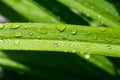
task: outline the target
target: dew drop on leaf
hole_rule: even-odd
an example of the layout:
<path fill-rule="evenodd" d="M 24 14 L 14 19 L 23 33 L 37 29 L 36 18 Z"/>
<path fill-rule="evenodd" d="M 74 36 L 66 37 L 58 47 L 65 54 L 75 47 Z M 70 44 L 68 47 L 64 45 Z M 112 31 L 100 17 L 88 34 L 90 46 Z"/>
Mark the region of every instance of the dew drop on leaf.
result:
<path fill-rule="evenodd" d="M 53 43 L 54 47 L 58 47 L 58 43 L 54 43 L 54 45 Z"/>
<path fill-rule="evenodd" d="M 29 35 L 32 36 L 34 34 L 31 32 L 29 32 Z"/>
<path fill-rule="evenodd" d="M 87 53 L 85 56 L 85 59 L 89 59 L 90 57 L 89 53 L 88 55 Z"/>
<path fill-rule="evenodd" d="M 86 34 L 89 35 L 93 33 L 91 31 L 87 31 Z"/>
<path fill-rule="evenodd" d="M 0 24 L 0 29 L 3 29 L 5 27 L 4 24 Z"/>
<path fill-rule="evenodd" d="M 3 39 L 0 39 L 0 43 L 3 43 L 4 42 Z"/>
<path fill-rule="evenodd" d="M 72 35 L 76 35 L 77 34 L 77 30 L 75 29 L 74 28 L 71 32 Z"/>
<path fill-rule="evenodd" d="M 19 40 L 16 40 L 14 43 L 18 45 L 20 42 Z"/>
<path fill-rule="evenodd" d="M 110 49 L 111 49 L 111 45 L 107 45 L 107 48 Z"/>
<path fill-rule="evenodd" d="M 17 37 L 17 38 L 22 37 L 22 33 L 18 32 L 16 32 L 14 36 Z"/>
<path fill-rule="evenodd" d="M 46 28 L 42 28 L 38 29 L 38 32 L 42 34 L 47 34 L 48 33 L 48 29 Z"/>
<path fill-rule="evenodd" d="M 12 29 L 16 29 L 20 27 L 20 25 L 11 25 L 10 28 Z"/>
<path fill-rule="evenodd" d="M 98 36 L 97 38 L 97 35 L 92 35 L 92 39 L 97 40 Z"/>
<path fill-rule="evenodd" d="M 27 27 L 29 26 L 24 26 L 25 29 L 29 28 Z"/>
<path fill-rule="evenodd" d="M 73 47 L 75 45 L 71 44 L 70 43 L 70 47 Z"/>
<path fill-rule="evenodd" d="M 56 26 L 57 30 L 60 30 L 58 31 L 63 32 L 65 29 L 66 28 L 64 24 L 60 24 Z"/>

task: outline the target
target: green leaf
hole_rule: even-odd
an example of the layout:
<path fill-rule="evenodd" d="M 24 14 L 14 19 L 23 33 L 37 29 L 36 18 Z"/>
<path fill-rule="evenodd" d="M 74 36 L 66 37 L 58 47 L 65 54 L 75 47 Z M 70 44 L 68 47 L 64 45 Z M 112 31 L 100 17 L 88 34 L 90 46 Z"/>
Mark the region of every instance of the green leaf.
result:
<path fill-rule="evenodd" d="M 118 28 L 120 27 L 120 22 L 119 24 L 120 17 L 115 10 L 114 8 L 109 5 L 108 4 L 107 2 L 106 4 L 105 1 L 101 0 L 65 0 L 67 1 L 61 0 L 57 0 L 60 2 L 64 4 L 73 9 L 80 11 L 80 12 L 85 14 L 89 17 L 91 17 L 96 20 L 97 20 L 103 24 L 107 25 L 106 26 Z M 104 9 L 104 8 L 97 4 L 100 3 L 104 4 L 105 3 L 105 5 L 107 4 L 108 5 L 107 10 Z M 114 11 L 112 13 L 111 11 L 107 11 L 111 9 Z M 116 15 L 113 15 L 113 13 L 114 12 L 116 12 L 114 14 Z"/>

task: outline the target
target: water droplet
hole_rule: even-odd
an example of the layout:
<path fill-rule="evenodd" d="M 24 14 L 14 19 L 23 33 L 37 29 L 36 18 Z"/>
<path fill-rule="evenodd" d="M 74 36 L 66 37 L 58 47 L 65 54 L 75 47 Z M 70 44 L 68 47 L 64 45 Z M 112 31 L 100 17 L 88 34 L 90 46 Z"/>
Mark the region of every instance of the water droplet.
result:
<path fill-rule="evenodd" d="M 64 24 L 60 24 L 55 27 L 61 32 L 63 32 L 65 29 L 66 28 Z"/>
<path fill-rule="evenodd" d="M 112 40 L 112 39 L 106 37 L 105 40 L 109 42 L 113 41 Z"/>
<path fill-rule="evenodd" d="M 107 48 L 110 49 L 111 49 L 111 45 L 107 45 Z"/>
<path fill-rule="evenodd" d="M 107 31 L 107 29 L 102 27 L 101 26 L 100 31 L 103 32 Z"/>
<path fill-rule="evenodd" d="M 11 25 L 10 28 L 12 29 L 16 29 L 20 27 L 20 25 Z"/>
<path fill-rule="evenodd" d="M 28 32 L 30 33 L 28 34 L 32 36 L 34 34 L 32 32 Z"/>
<path fill-rule="evenodd" d="M 77 51 L 73 50 L 72 49 L 72 53 L 75 53 Z"/>
<path fill-rule="evenodd" d="M 38 32 L 42 34 L 47 34 L 48 30 L 47 28 L 40 28 L 39 30 L 38 28 Z"/>
<path fill-rule="evenodd" d="M 56 43 L 53 44 L 55 45 L 53 46 L 58 47 L 58 44 Z"/>
<path fill-rule="evenodd" d="M 71 44 L 70 43 L 70 47 L 73 47 L 75 45 Z"/>
<path fill-rule="evenodd" d="M 4 42 L 3 39 L 0 39 L 0 43 Z"/>
<path fill-rule="evenodd" d="M 86 31 L 88 32 L 85 34 L 89 35 L 93 33 L 91 31 Z"/>
<path fill-rule="evenodd" d="M 13 43 L 18 44 L 21 42 L 18 40 L 17 40 Z"/>
<path fill-rule="evenodd" d="M 98 36 L 97 38 L 97 35 L 92 35 L 92 38 L 95 40 L 97 40 Z"/>
<path fill-rule="evenodd" d="M 86 59 L 89 59 L 90 57 L 89 53 L 88 55 L 87 53 L 85 56 Z"/>
<path fill-rule="evenodd" d="M 18 38 L 23 36 L 22 35 L 20 32 L 16 32 L 14 36 Z"/>
<path fill-rule="evenodd" d="M 29 27 L 27 26 L 23 27 L 26 29 Z"/>
<path fill-rule="evenodd" d="M 118 37 L 119 36 L 115 34 L 114 33 L 113 38 L 117 39 Z"/>
<path fill-rule="evenodd" d="M 3 29 L 4 28 L 4 24 L 0 24 L 0 29 Z"/>
<path fill-rule="evenodd" d="M 37 36 L 37 39 L 41 39 L 42 37 L 41 36 Z"/>
<path fill-rule="evenodd" d="M 98 15 L 98 18 L 101 18 L 101 15 Z"/>
<path fill-rule="evenodd" d="M 76 29 L 72 29 L 71 33 L 72 35 L 76 35 L 77 34 L 77 30 Z"/>

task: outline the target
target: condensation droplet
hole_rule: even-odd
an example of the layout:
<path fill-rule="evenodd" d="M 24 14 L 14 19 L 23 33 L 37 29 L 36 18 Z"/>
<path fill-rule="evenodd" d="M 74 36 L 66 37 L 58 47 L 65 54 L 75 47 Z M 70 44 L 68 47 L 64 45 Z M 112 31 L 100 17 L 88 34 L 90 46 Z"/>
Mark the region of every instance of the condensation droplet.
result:
<path fill-rule="evenodd" d="M 118 37 L 119 36 L 115 34 L 114 33 L 113 38 L 117 39 Z"/>
<path fill-rule="evenodd" d="M 26 29 L 29 27 L 27 26 L 23 27 Z"/>
<path fill-rule="evenodd" d="M 70 47 L 73 47 L 75 45 L 71 44 L 70 43 Z"/>
<path fill-rule="evenodd" d="M 89 59 L 90 57 L 89 53 L 88 55 L 87 53 L 85 56 L 85 59 Z"/>
<path fill-rule="evenodd" d="M 111 49 L 111 45 L 107 45 L 107 48 L 110 49 Z"/>
<path fill-rule="evenodd" d="M 37 39 L 41 39 L 42 37 L 41 36 L 37 36 Z"/>
<path fill-rule="evenodd" d="M 71 32 L 72 35 L 76 35 L 77 34 L 77 30 L 75 29 L 74 28 Z"/>
<path fill-rule="evenodd" d="M 97 38 L 97 35 L 92 35 L 92 38 L 95 40 L 97 40 L 98 36 Z"/>
<path fill-rule="evenodd" d="M 98 18 L 101 18 L 101 15 L 98 15 Z"/>
<path fill-rule="evenodd" d="M 54 43 L 54 46 L 57 47 L 58 47 L 58 43 Z"/>
<path fill-rule="evenodd" d="M 89 35 L 93 33 L 91 31 L 86 31 L 88 32 L 85 34 Z"/>
<path fill-rule="evenodd" d="M 16 29 L 20 27 L 20 25 L 11 25 L 10 28 L 12 29 Z"/>
<path fill-rule="evenodd" d="M 21 42 L 18 40 L 17 40 L 13 43 L 18 44 Z"/>
<path fill-rule="evenodd" d="M 4 24 L 0 24 L 0 29 L 3 29 L 5 27 Z"/>
<path fill-rule="evenodd" d="M 100 31 L 103 32 L 107 31 L 107 29 L 102 27 L 101 26 Z"/>
<path fill-rule="evenodd" d="M 14 36 L 18 38 L 23 36 L 22 35 L 20 32 L 16 32 Z"/>
<path fill-rule="evenodd" d="M 73 50 L 72 49 L 72 53 L 75 53 L 77 51 Z"/>
<path fill-rule="evenodd" d="M 40 28 L 39 30 L 38 28 L 38 32 L 42 34 L 47 34 L 48 30 L 47 28 Z"/>
<path fill-rule="evenodd" d="M 56 26 L 57 30 L 60 30 L 58 31 L 63 32 L 65 29 L 66 28 L 64 24 L 60 24 Z"/>
<path fill-rule="evenodd" d="M 3 39 L 0 39 L 0 43 L 3 43 L 4 42 Z"/>
<path fill-rule="evenodd" d="M 32 32 L 28 32 L 30 33 L 28 34 L 32 36 L 34 34 Z"/>

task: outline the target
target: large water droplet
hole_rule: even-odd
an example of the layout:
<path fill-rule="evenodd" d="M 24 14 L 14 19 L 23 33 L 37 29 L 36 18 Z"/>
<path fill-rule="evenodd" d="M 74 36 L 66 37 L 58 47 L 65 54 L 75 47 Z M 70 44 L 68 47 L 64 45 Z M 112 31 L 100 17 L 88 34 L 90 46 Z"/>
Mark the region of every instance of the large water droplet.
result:
<path fill-rule="evenodd" d="M 16 32 L 14 36 L 17 37 L 17 38 L 22 37 L 22 33 L 18 32 Z"/>
<path fill-rule="evenodd" d="M 88 55 L 87 53 L 85 56 L 85 59 L 89 59 L 90 57 L 89 53 Z"/>
<path fill-rule="evenodd" d="M 72 29 L 71 33 L 72 35 L 76 35 L 77 34 L 77 30 L 76 29 Z"/>
<path fill-rule="evenodd" d="M 0 29 L 3 29 L 4 28 L 4 24 L 0 24 Z"/>
<path fill-rule="evenodd" d="M 107 48 L 110 49 L 112 48 L 111 45 L 107 45 Z"/>
<path fill-rule="evenodd" d="M 64 24 L 60 24 L 55 27 L 61 32 L 63 32 L 65 29 L 66 28 Z"/>
<path fill-rule="evenodd" d="M 56 43 L 52 44 L 56 47 L 58 47 L 58 43 Z"/>
<path fill-rule="evenodd" d="M 40 28 L 39 30 L 38 28 L 38 32 L 42 34 L 47 34 L 48 30 L 47 28 Z"/>
<path fill-rule="evenodd" d="M 16 29 L 20 27 L 20 25 L 11 25 L 10 28 L 12 29 Z"/>

